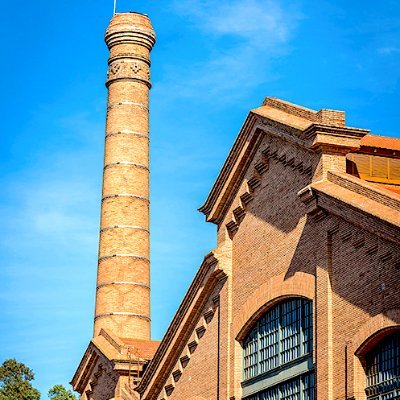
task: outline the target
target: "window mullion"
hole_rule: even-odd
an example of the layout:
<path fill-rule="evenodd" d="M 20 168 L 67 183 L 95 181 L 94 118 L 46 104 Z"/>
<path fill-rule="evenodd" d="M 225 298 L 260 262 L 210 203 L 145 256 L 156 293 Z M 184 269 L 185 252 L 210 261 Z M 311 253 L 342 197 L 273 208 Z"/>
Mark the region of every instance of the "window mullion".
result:
<path fill-rule="evenodd" d="M 261 349 L 260 330 L 260 319 L 257 324 L 257 352 L 256 375 L 260 374 L 259 373 L 260 368 L 261 356 Z"/>
<path fill-rule="evenodd" d="M 243 374 L 245 381 L 243 385 L 245 399 L 260 400 L 264 399 L 275 400 L 314 400 L 310 395 L 311 381 L 310 372 L 313 376 L 313 371 L 308 365 L 309 360 L 303 358 L 307 355 L 312 356 L 312 347 L 310 352 L 306 351 L 307 347 L 303 347 L 305 340 L 313 340 L 307 336 L 308 328 L 312 329 L 312 318 L 309 314 L 309 307 L 305 300 L 297 297 L 278 303 L 254 322 L 252 330 L 245 339 L 245 355 L 248 359 L 247 365 L 248 373 Z"/>
<path fill-rule="evenodd" d="M 299 320 L 300 324 L 299 337 L 299 355 L 300 357 L 305 354 L 303 347 L 304 345 L 304 334 L 303 329 L 304 325 L 303 316 L 304 313 L 302 308 L 306 306 L 303 304 L 303 300 L 301 298 L 300 303 L 300 311 Z"/>
<path fill-rule="evenodd" d="M 281 364 L 281 356 L 282 358 L 281 351 L 281 341 L 282 335 L 281 331 L 282 327 L 282 314 L 281 305 L 279 305 L 278 314 L 278 363 L 277 363 L 279 367 Z"/>

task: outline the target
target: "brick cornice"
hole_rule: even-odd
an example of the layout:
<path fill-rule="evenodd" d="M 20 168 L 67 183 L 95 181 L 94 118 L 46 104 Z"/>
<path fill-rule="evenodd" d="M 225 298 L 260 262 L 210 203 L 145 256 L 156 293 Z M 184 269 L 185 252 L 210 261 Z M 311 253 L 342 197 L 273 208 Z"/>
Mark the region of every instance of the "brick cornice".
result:
<path fill-rule="evenodd" d="M 333 173 L 329 172 L 327 176 L 327 180 L 320 181 L 312 184 L 301 190 L 298 194 L 299 198 L 307 207 L 306 212 L 312 216 L 327 212 L 331 213 L 384 239 L 396 243 L 400 243 L 400 200 L 398 196 L 385 189 L 378 189 L 371 184 L 360 179 L 346 174 Z"/>
<path fill-rule="evenodd" d="M 105 329 L 101 329 L 99 335 L 91 340 L 79 365 L 71 381 L 71 384 L 77 392 L 82 393 L 88 385 L 93 371 L 99 368 L 99 365 L 107 365 L 121 376 L 129 374 L 129 369 L 132 367 L 129 355 L 129 347 L 121 339 Z M 135 363 L 141 370 L 146 363 L 148 363 L 148 359 L 138 358 L 135 359 Z"/>
<path fill-rule="evenodd" d="M 216 222 L 214 218 L 209 218 L 222 191 L 226 188 L 226 184 L 241 154 L 243 149 L 248 141 L 253 129 L 256 119 L 255 115 L 251 112 L 250 112 L 245 121 L 236 140 L 233 145 L 225 162 L 222 167 L 220 172 L 204 204 L 198 210 L 206 215 L 207 221 Z"/>
<path fill-rule="evenodd" d="M 360 141 L 365 135 L 369 133 L 369 130 L 349 127 L 342 127 L 319 124 L 313 124 L 302 133 L 309 141 L 308 146 L 317 152 L 324 153 L 333 153 L 346 154 L 359 148 L 360 146 Z"/>
<path fill-rule="evenodd" d="M 160 390 L 165 381 L 168 377 L 174 365 L 178 359 L 182 348 L 185 344 L 185 337 L 201 311 L 203 305 L 208 299 L 212 291 L 217 283 L 226 277 L 225 272 L 218 268 L 218 262 L 213 253 L 209 253 L 205 258 L 200 268 L 187 292 L 153 358 L 146 370 L 144 375 L 139 385 L 136 389 L 141 394 L 142 398 L 153 398 L 154 393 Z"/>
<path fill-rule="evenodd" d="M 70 383 L 75 391 L 82 394 L 85 390 L 89 383 L 93 372 L 101 364 L 106 360 L 111 363 L 108 357 L 94 343 L 95 342 L 91 341 Z"/>
<path fill-rule="evenodd" d="M 233 196 L 238 188 L 264 134 L 275 136 L 311 153 L 337 154 L 344 155 L 359 148 L 361 138 L 368 134 L 369 130 L 309 121 L 309 125 L 304 129 L 284 121 L 275 120 L 273 116 L 264 115 L 258 108 L 249 113 L 225 162 L 204 204 L 198 210 L 205 214 L 207 221 L 219 224 L 222 220 Z"/>

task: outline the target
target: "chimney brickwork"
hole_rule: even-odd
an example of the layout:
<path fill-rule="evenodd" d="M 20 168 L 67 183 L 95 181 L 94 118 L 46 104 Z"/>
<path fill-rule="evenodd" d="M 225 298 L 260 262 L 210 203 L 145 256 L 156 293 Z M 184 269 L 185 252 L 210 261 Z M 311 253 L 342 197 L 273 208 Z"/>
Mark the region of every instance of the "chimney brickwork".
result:
<path fill-rule="evenodd" d="M 151 86 L 150 79 L 150 52 L 155 42 L 155 34 L 148 16 L 135 13 L 115 14 L 105 34 L 105 40 L 110 52 L 107 81 L 108 95 L 101 218 L 94 335 L 95 338 L 103 327 L 121 337 L 143 339 L 150 339 L 150 273 L 149 202 L 149 90 Z"/>

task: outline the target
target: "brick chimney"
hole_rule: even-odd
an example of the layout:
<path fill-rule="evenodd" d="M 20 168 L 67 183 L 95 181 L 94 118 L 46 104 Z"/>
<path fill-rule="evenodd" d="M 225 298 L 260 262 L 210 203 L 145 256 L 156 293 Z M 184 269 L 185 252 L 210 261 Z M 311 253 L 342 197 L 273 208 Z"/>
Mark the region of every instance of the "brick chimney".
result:
<path fill-rule="evenodd" d="M 103 327 L 123 338 L 150 339 L 150 276 L 149 199 L 149 90 L 151 86 L 150 80 L 150 52 L 155 42 L 155 34 L 150 21 L 146 15 L 135 13 L 121 13 L 113 17 L 105 33 L 105 40 L 110 52 L 108 74 L 106 83 L 108 94 L 102 198 L 98 268 L 94 331 L 95 338 Z"/>

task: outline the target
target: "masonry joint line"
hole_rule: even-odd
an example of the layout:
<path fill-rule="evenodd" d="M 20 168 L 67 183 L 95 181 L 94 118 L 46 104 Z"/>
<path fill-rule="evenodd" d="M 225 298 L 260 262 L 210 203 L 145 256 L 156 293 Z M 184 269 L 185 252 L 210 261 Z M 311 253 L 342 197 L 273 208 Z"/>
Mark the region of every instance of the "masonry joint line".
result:
<path fill-rule="evenodd" d="M 113 225 L 111 226 L 107 226 L 100 229 L 100 232 L 103 232 L 112 229 L 131 229 L 144 231 L 148 233 L 149 233 L 149 229 L 145 227 L 129 225 Z"/>
<path fill-rule="evenodd" d="M 124 194 L 113 194 L 107 195 L 102 198 L 102 202 L 103 201 L 107 199 L 121 197 L 130 197 L 145 201 L 149 203 L 150 202 L 148 197 L 132 194 L 122 193 Z"/>
<path fill-rule="evenodd" d="M 128 312 L 111 312 L 107 313 L 97 314 L 94 319 L 97 320 L 95 319 L 106 317 L 115 315 L 119 316 L 123 316 L 136 317 L 148 320 L 149 321 L 151 321 L 150 317 L 147 315 L 134 313 Z"/>
<path fill-rule="evenodd" d="M 127 285 L 138 286 L 143 287 L 150 290 L 150 286 L 146 284 L 138 282 L 127 282 L 123 281 L 119 282 L 120 281 L 115 281 L 113 282 L 107 282 L 100 284 L 97 285 L 97 289 L 101 288 L 102 287 L 113 285 Z"/>
<path fill-rule="evenodd" d="M 129 162 L 125 162 L 121 161 L 123 162 L 116 162 L 105 164 L 104 169 L 106 169 L 110 167 L 121 165 L 122 166 L 132 166 L 147 170 L 148 171 L 149 171 L 149 167 L 145 166 L 147 165 L 137 163 Z"/>
<path fill-rule="evenodd" d="M 104 260 L 117 257 L 127 257 L 134 258 L 148 262 L 150 262 L 149 258 L 135 254 L 112 254 L 108 255 L 99 257 L 98 261 L 99 263 Z"/>

